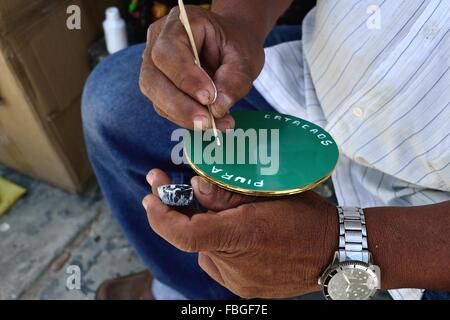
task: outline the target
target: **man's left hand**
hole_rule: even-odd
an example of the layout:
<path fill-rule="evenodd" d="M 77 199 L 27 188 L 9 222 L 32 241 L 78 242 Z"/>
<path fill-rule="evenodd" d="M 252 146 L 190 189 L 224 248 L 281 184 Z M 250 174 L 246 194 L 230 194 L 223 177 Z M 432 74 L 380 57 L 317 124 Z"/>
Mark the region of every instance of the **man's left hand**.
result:
<path fill-rule="evenodd" d="M 214 279 L 239 296 L 246 298 L 281 298 L 292 297 L 320 290 L 317 280 L 332 259 L 333 253 L 337 250 L 338 226 L 336 208 L 314 192 L 306 192 L 300 195 L 276 198 L 259 198 L 240 195 L 223 190 L 198 177 L 191 179 L 196 199 L 210 211 L 189 217 L 163 204 L 157 196 L 157 187 L 170 183 L 170 179 L 161 170 L 152 170 L 146 178 L 152 187 L 153 194 L 146 197 L 143 202 L 147 212 L 150 225 L 157 234 L 179 249 L 188 252 L 199 252 L 199 266 Z"/>

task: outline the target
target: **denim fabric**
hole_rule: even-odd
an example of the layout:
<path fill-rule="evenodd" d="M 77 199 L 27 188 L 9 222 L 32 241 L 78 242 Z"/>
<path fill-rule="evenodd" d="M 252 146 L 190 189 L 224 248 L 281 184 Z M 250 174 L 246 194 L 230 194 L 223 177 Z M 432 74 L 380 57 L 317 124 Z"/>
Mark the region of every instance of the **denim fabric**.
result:
<path fill-rule="evenodd" d="M 429 291 L 428 291 L 425 291 L 423 295 L 422 300 L 446 300 L 450 301 L 450 292 Z"/>

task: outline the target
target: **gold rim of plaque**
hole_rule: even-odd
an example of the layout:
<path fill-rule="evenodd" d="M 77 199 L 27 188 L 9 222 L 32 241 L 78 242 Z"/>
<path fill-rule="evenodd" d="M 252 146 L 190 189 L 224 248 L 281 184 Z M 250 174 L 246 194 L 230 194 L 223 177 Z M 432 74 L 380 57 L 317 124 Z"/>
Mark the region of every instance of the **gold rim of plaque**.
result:
<path fill-rule="evenodd" d="M 253 196 L 285 196 L 299 194 L 313 189 L 324 182 L 328 180 L 332 175 L 337 165 L 337 163 L 332 169 L 329 174 L 318 180 L 306 186 L 286 190 L 282 190 L 276 191 L 277 190 L 254 191 L 226 184 L 222 182 L 207 175 L 194 164 L 189 157 L 186 152 L 184 154 L 189 164 L 194 171 L 200 176 L 206 179 L 216 185 L 220 187 L 229 191 L 235 192 L 246 195 Z"/>

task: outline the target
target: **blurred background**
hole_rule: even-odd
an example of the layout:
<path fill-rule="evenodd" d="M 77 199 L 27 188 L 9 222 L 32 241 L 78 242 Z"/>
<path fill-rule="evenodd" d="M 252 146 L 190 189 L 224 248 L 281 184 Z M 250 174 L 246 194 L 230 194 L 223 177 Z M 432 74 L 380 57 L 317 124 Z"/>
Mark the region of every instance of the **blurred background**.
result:
<path fill-rule="evenodd" d="M 98 286 L 103 280 L 140 271 L 144 268 L 116 226 L 96 185 L 84 146 L 81 127 L 80 101 L 84 83 L 92 69 L 108 55 L 102 27 L 106 8 L 116 6 L 126 22 L 126 31 L 129 45 L 145 42 L 147 27 L 154 21 L 166 15 L 178 1 L 122 0 L 0 0 L 0 299 L 92 299 Z M 315 4 L 315 0 L 299 0 L 279 19 L 279 24 L 299 24 L 302 18 Z M 81 19 L 81 29 L 70 30 L 66 23 L 71 13 L 67 9 L 73 5 L 79 6 Z M 81 274 L 81 289 L 67 286 L 68 277 L 74 272 L 72 266 L 78 267 Z M 185 0 L 185 4 L 194 4 L 209 8 L 209 2 L 205 0 L 191 1 Z"/>

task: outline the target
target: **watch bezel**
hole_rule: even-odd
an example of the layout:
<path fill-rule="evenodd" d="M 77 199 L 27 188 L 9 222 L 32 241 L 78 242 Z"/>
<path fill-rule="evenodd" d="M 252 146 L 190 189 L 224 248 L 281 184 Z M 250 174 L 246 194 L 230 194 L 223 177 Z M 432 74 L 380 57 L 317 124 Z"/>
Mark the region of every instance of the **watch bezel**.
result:
<path fill-rule="evenodd" d="M 346 269 L 358 269 L 363 270 L 373 275 L 377 282 L 375 287 L 370 294 L 369 299 L 373 298 L 373 297 L 380 288 L 380 272 L 378 266 L 369 264 L 361 261 L 353 261 L 351 260 L 349 261 L 342 262 L 336 265 L 329 268 L 324 274 L 321 278 L 322 290 L 324 295 L 327 300 L 333 300 L 330 295 L 328 291 L 328 286 L 331 280 L 334 276 L 340 272 L 342 272 Z"/>

